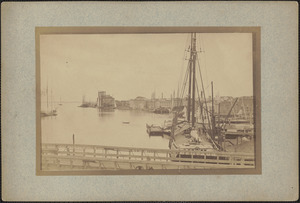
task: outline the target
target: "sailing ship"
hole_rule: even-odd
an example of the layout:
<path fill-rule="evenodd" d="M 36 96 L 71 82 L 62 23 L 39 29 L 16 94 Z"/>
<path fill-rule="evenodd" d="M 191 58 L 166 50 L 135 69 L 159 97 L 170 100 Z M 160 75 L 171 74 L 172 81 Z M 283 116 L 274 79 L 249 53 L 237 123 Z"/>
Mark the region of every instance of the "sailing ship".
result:
<path fill-rule="evenodd" d="M 169 114 L 170 112 L 171 111 L 167 108 L 163 107 L 160 107 L 156 109 L 153 111 L 155 114 Z"/>
<path fill-rule="evenodd" d="M 85 99 L 85 96 L 83 96 L 82 100 L 82 104 L 79 106 L 77 107 L 88 108 L 96 108 L 97 106 L 97 102 L 94 103 L 90 101 L 88 103 Z"/>
<path fill-rule="evenodd" d="M 61 98 L 60 96 L 60 101 L 59 105 L 61 106 L 62 105 Z"/>
<path fill-rule="evenodd" d="M 213 111 L 209 112 L 207 106 L 200 67 L 199 66 L 200 79 L 201 77 L 202 90 L 201 95 L 205 96 L 204 97 L 204 101 L 200 100 L 198 88 L 198 84 L 196 80 L 196 64 L 198 60 L 197 52 L 196 47 L 196 33 L 191 33 L 191 44 L 189 48 L 190 56 L 184 84 L 182 95 L 183 96 L 187 82 L 187 80 L 189 85 L 188 90 L 186 115 L 184 119 L 183 115 L 182 110 L 186 108 L 175 108 L 174 114 L 173 123 L 171 129 L 171 138 L 169 142 L 169 148 L 172 149 L 195 150 L 206 151 L 218 151 L 222 150 L 222 149 L 215 139 L 216 137 L 216 132 L 214 119 L 213 98 L 212 101 L 212 110 Z M 202 119 L 202 123 L 200 122 L 196 123 L 196 90 L 198 91 L 198 95 L 199 99 L 198 103 L 200 106 L 200 110 Z M 204 116 L 211 119 L 206 122 L 203 120 Z M 179 153 L 175 156 L 178 157 Z"/>
<path fill-rule="evenodd" d="M 53 109 L 52 93 L 52 89 L 51 92 L 50 112 L 49 110 L 49 106 L 48 91 L 48 82 L 47 84 L 46 92 L 47 98 L 47 111 L 45 112 L 46 111 L 41 111 L 41 117 L 56 116 L 57 116 L 57 111 L 54 107 Z"/>

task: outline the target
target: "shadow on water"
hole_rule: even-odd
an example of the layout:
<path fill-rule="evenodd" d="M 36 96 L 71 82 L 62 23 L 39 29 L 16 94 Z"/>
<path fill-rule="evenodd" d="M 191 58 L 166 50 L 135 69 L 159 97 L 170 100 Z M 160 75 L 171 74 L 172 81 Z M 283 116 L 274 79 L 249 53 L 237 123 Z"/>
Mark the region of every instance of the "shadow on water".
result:
<path fill-rule="evenodd" d="M 98 109 L 98 116 L 101 117 L 107 117 L 114 116 L 115 110 L 113 109 L 99 109 L 98 107 L 97 111 Z"/>
<path fill-rule="evenodd" d="M 141 116 L 149 114 L 148 112 L 140 110 L 133 110 L 129 111 L 129 114 L 135 116 Z"/>

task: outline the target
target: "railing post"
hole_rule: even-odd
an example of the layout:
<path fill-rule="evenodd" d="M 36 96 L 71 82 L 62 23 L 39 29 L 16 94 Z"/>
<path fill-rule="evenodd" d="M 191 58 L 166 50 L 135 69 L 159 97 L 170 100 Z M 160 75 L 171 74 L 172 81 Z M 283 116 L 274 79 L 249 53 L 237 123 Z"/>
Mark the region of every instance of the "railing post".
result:
<path fill-rule="evenodd" d="M 170 153 L 166 152 L 166 161 L 167 163 L 169 159 L 168 158 L 168 154 Z"/>
<path fill-rule="evenodd" d="M 58 157 L 56 157 L 56 163 L 57 167 L 60 167 L 60 163 Z"/>
<path fill-rule="evenodd" d="M 194 151 L 191 151 L 192 164 L 193 162 L 194 164 Z"/>
<path fill-rule="evenodd" d="M 96 149 L 97 148 L 93 147 L 94 153 L 94 157 L 96 157 Z"/>
<path fill-rule="evenodd" d="M 55 144 L 56 154 L 58 156 L 59 149 L 57 144 L 56 146 Z"/>
<path fill-rule="evenodd" d="M 129 161 L 131 158 L 131 150 L 129 150 Z"/>
<path fill-rule="evenodd" d="M 143 160 L 143 150 L 141 150 L 141 160 Z"/>

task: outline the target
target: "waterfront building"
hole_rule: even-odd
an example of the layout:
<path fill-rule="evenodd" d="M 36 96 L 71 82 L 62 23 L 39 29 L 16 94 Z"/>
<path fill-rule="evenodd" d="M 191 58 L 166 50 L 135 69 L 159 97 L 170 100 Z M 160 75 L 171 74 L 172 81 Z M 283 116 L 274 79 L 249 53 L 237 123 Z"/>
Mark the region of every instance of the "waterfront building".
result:
<path fill-rule="evenodd" d="M 108 95 L 107 96 L 105 91 L 99 91 L 98 94 L 97 103 L 97 107 L 100 108 L 114 108 L 115 106 L 115 100 L 112 96 Z"/>
<path fill-rule="evenodd" d="M 157 108 L 161 107 L 166 108 L 172 108 L 172 100 L 171 99 L 167 99 L 161 98 L 163 99 L 158 100 L 156 107 Z"/>
<path fill-rule="evenodd" d="M 188 103 L 188 99 L 186 98 L 180 99 L 182 98 L 173 98 L 173 107 L 178 106 L 187 106 Z"/>
<path fill-rule="evenodd" d="M 122 101 L 116 101 L 116 105 L 118 109 L 130 109 L 130 105 L 129 101 L 125 100 L 120 100 Z"/>
<path fill-rule="evenodd" d="M 147 100 L 146 103 L 146 108 L 149 110 L 153 110 L 160 105 L 159 104 L 159 103 L 157 99 L 149 99 L 151 100 Z"/>
<path fill-rule="evenodd" d="M 146 108 L 149 109 L 153 110 L 159 108 L 165 108 L 172 109 L 175 105 L 176 107 L 176 105 L 173 99 L 161 98 L 163 99 L 151 99 L 146 101 Z M 179 102 L 178 103 L 179 105 Z"/>
<path fill-rule="evenodd" d="M 139 96 L 134 99 L 132 99 L 129 101 L 129 105 L 131 109 L 139 110 L 143 110 L 146 109 L 147 99 L 144 97 Z"/>
<path fill-rule="evenodd" d="M 236 117 L 248 119 L 252 117 L 253 115 L 253 97 L 251 96 L 246 96 L 242 97 L 239 97 L 236 103 L 233 108 L 231 113 L 231 117 Z M 224 101 L 224 100 L 219 102 L 220 104 L 220 115 L 222 116 L 226 116 L 229 112 L 236 99 L 237 98 L 229 98 L 229 99 Z M 215 107 L 217 113 L 218 113 L 217 109 L 219 108 L 216 106 Z"/>

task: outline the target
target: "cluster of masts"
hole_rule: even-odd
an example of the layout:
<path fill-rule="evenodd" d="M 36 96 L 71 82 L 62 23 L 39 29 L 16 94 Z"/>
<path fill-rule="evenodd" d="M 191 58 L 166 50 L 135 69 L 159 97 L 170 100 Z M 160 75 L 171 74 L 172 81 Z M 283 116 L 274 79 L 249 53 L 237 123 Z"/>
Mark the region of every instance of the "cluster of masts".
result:
<path fill-rule="evenodd" d="M 49 108 L 49 95 L 48 84 L 48 80 L 47 83 L 46 91 L 47 103 L 47 109 L 44 113 L 42 110 L 41 115 L 41 117 L 53 116 L 57 116 L 57 112 L 56 108 L 53 107 L 53 97 L 52 88 L 50 91 L 50 111 Z M 59 105 L 62 105 L 61 98 L 60 99 Z"/>
<path fill-rule="evenodd" d="M 187 116 L 187 121 L 191 123 L 193 128 L 194 127 L 196 122 L 195 112 L 196 106 L 195 108 L 196 98 L 196 90 L 199 101 L 200 105 L 201 105 L 199 92 L 198 85 L 196 77 L 196 65 L 198 61 L 198 66 L 201 82 L 202 89 L 201 94 L 201 98 L 204 98 L 205 109 L 209 109 L 207 107 L 206 97 L 204 89 L 202 76 L 199 63 L 198 60 L 198 56 L 196 48 L 196 33 L 191 33 L 191 45 L 190 45 L 188 50 L 189 50 L 190 55 L 188 63 L 188 67 L 185 76 L 182 89 L 181 92 L 181 97 L 182 99 L 186 88 L 186 84 L 188 83 L 188 95 Z M 201 113 L 205 113 L 202 110 Z M 181 102 L 180 106 L 182 104 L 182 100 Z M 208 111 L 205 112 L 208 113 Z M 209 117 L 208 114 L 207 117 Z M 213 86 L 213 81 L 212 84 Z"/>
<path fill-rule="evenodd" d="M 191 124 L 191 128 L 193 129 L 195 128 L 196 120 L 195 111 L 196 113 L 196 95 L 198 96 L 201 112 L 201 118 L 204 119 L 204 117 L 211 118 L 211 122 L 208 118 L 208 127 L 210 130 L 210 136 L 214 141 L 215 125 L 214 107 L 213 94 L 213 82 L 211 82 L 212 92 L 212 108 L 210 113 L 208 110 L 204 88 L 202 76 L 198 59 L 198 53 L 196 49 L 196 33 L 191 33 L 191 44 L 188 48 L 190 55 L 188 62 L 188 67 L 185 76 L 181 93 L 181 97 L 182 99 L 185 92 L 186 86 L 188 83 L 188 91 L 187 98 L 188 96 L 187 110 L 187 114 L 186 116 L 187 122 Z M 200 97 L 196 75 L 196 64 L 198 64 L 198 68 L 200 76 L 201 84 L 202 87 L 201 96 L 202 101 L 200 101 Z M 203 127 L 206 132 L 209 132 L 205 128 L 203 119 Z M 182 106 L 182 100 L 180 104 Z M 203 101 L 204 98 L 204 103 Z M 197 95 L 196 94 L 197 91 Z"/>

